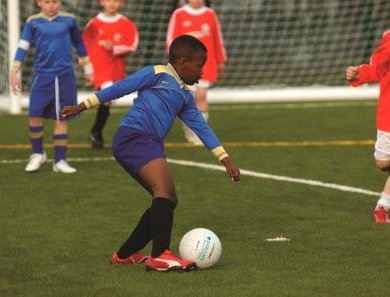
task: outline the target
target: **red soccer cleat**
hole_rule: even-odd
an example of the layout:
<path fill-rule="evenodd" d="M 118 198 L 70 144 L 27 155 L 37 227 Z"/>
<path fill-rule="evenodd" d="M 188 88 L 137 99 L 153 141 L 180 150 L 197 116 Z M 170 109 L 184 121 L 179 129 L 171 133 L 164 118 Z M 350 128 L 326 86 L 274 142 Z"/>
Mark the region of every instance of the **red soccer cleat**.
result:
<path fill-rule="evenodd" d="M 375 209 L 374 214 L 374 218 L 376 223 L 379 224 L 385 224 L 390 223 L 390 219 L 389 218 L 386 210 L 382 207 L 379 207 Z"/>
<path fill-rule="evenodd" d="M 123 259 L 120 259 L 117 252 L 115 252 L 112 257 L 111 259 L 111 263 L 114 264 L 139 264 L 145 262 L 148 258 L 148 257 L 140 253 L 134 253 L 127 258 Z"/>
<path fill-rule="evenodd" d="M 146 271 L 169 271 L 173 270 L 180 271 L 191 271 L 196 269 L 197 267 L 195 262 L 177 257 L 170 250 L 166 250 L 159 256 L 155 258 L 149 257 L 146 261 Z"/>

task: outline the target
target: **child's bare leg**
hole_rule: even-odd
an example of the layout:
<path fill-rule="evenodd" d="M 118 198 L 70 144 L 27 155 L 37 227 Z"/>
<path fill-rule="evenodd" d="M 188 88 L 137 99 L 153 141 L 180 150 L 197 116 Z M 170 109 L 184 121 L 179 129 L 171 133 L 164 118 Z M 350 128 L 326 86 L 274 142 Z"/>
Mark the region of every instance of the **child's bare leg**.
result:
<path fill-rule="evenodd" d="M 177 203 L 177 199 L 175 190 L 175 186 L 173 180 L 168 164 L 165 158 L 159 158 L 150 162 L 140 169 L 139 174 L 140 178 L 151 188 L 154 198 L 164 198 L 170 200 L 175 206 Z"/>
<path fill-rule="evenodd" d="M 153 241 L 151 256 L 154 258 L 160 255 L 169 248 L 173 223 L 173 211 L 177 202 L 174 183 L 167 162 L 165 158 L 159 158 L 150 162 L 139 171 L 139 175 L 144 182 L 152 189 L 153 195 L 154 196 L 150 210 L 150 228 Z"/>

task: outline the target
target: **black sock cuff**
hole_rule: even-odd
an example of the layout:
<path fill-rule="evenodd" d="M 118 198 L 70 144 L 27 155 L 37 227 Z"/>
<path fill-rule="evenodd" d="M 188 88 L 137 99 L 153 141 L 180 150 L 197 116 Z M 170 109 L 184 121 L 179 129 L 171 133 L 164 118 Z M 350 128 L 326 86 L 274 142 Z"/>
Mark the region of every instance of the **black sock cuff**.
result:
<path fill-rule="evenodd" d="M 159 197 L 155 197 L 152 201 L 152 203 L 151 207 L 154 208 L 154 207 L 160 209 L 169 209 L 173 210 L 175 208 L 175 204 L 170 200 L 166 198 Z"/>

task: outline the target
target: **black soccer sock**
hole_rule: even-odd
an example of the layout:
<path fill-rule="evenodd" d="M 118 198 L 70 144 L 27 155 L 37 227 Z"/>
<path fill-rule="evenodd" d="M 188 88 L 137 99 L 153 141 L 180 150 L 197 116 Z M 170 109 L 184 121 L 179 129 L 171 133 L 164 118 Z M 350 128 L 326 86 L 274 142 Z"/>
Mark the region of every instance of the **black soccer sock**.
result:
<path fill-rule="evenodd" d="M 102 131 L 105 125 L 110 113 L 110 106 L 108 105 L 100 105 L 98 108 L 96 116 L 94 125 L 91 130 L 93 132 L 100 134 L 102 134 Z"/>
<path fill-rule="evenodd" d="M 173 215 L 174 203 L 168 199 L 164 198 L 157 197 L 153 199 L 152 203 L 150 216 L 151 220 L 151 230 L 153 242 L 151 256 L 153 257 L 157 257 L 167 249 L 169 249 L 170 242 L 173 223 Z"/>
<path fill-rule="evenodd" d="M 132 254 L 141 250 L 147 245 L 152 238 L 151 231 L 151 217 L 150 219 L 151 208 L 148 208 L 141 217 L 140 220 L 134 230 L 126 241 L 118 251 L 119 258 L 123 259 L 128 258 Z"/>

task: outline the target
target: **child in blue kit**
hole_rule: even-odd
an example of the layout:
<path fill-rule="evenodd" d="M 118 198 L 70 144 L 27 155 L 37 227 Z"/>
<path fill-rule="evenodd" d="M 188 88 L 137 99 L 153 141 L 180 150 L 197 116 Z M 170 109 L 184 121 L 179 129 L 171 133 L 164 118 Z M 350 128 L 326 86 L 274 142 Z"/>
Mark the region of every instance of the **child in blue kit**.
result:
<path fill-rule="evenodd" d="M 55 156 L 52 171 L 64 173 L 73 173 L 77 171 L 66 162 L 68 134 L 67 121 L 60 119 L 60 111 L 63 106 L 77 104 L 77 97 L 76 82 L 73 69 L 72 44 L 75 48 L 84 66 L 85 76 L 88 84 L 92 84 L 93 78 L 92 69 L 83 40 L 74 16 L 60 11 L 62 0 L 36 0 L 41 10 L 40 13 L 30 16 L 24 26 L 13 63 L 11 74 L 11 88 L 16 94 L 20 89 L 20 81 L 19 72 L 30 46 L 35 46 L 34 76 L 32 80 L 30 91 L 29 116 L 29 125 L 32 154 L 25 169 L 26 172 L 36 172 L 46 160 L 46 154 L 43 149 L 43 137 L 44 131 L 43 118 L 55 119 L 54 133 L 53 137 Z"/>
<path fill-rule="evenodd" d="M 85 110 L 134 92 L 138 90 L 138 96 L 135 100 L 133 106 L 124 117 L 114 137 L 113 144 L 113 153 L 116 159 L 129 174 L 153 196 L 151 206 L 145 211 L 131 235 L 117 252 L 113 254 L 111 262 L 115 264 L 128 264 L 146 262 L 146 270 L 164 271 L 175 270 L 190 271 L 196 269 L 196 264 L 191 261 L 177 257 L 169 249 L 173 220 L 173 211 L 178 202 L 173 179 L 166 158 L 163 141 L 173 124 L 177 116 L 195 132 L 206 146 L 222 163 L 226 168 L 227 174 L 232 181 L 237 181 L 241 178 L 239 170 L 234 164 L 214 133 L 208 125 L 197 108 L 194 98 L 188 87 L 198 81 L 202 74 L 202 69 L 207 57 L 207 51 L 204 45 L 194 37 L 187 35 L 181 35 L 172 42 L 169 51 L 169 63 L 165 65 L 147 66 L 123 80 L 116 83 L 112 86 L 98 92 L 86 99 L 77 106 L 67 106 L 62 111 L 62 117 L 73 116 Z M 151 256 L 147 257 L 139 252 L 152 240 L 152 249 Z"/>

